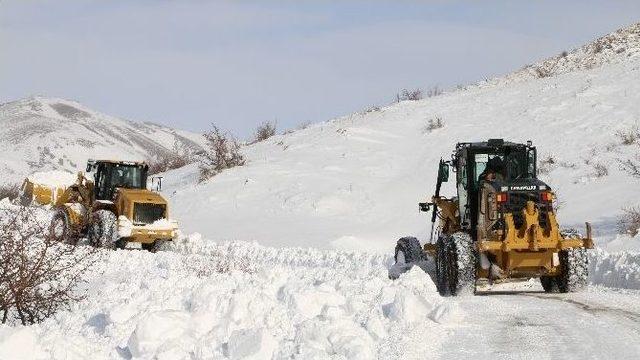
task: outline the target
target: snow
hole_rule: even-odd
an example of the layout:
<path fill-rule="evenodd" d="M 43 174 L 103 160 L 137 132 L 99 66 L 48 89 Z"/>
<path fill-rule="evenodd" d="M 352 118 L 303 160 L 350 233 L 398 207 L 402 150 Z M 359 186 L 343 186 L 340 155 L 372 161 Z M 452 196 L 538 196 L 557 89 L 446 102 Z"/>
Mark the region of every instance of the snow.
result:
<path fill-rule="evenodd" d="M 31 328 L 21 326 L 13 328 L 6 325 L 0 324 L 0 359 L 25 360 L 35 359 L 44 355 L 41 350 L 38 344 L 36 335 Z"/>
<path fill-rule="evenodd" d="M 165 174 L 164 193 L 172 205 L 172 214 L 186 233 L 199 232 L 208 238 L 220 241 L 227 240 L 256 241 L 269 246 L 305 246 L 329 249 L 362 250 L 390 253 L 398 237 L 415 235 L 424 243 L 429 235 L 428 217 L 418 212 L 417 203 L 428 199 L 434 191 L 437 165 L 440 158 L 448 159 L 457 142 L 500 138 L 520 142 L 531 140 L 537 146 L 540 160 L 550 155 L 557 161 L 542 178 L 556 191 L 559 221 L 563 227 L 575 227 L 584 233 L 584 221 L 590 221 L 602 247 L 617 237 L 616 220 L 624 208 L 636 205 L 640 195 L 639 181 L 618 168 L 618 161 L 637 152 L 637 145 L 623 145 L 615 132 L 638 126 L 640 95 L 640 57 L 636 56 L 595 68 L 565 73 L 547 78 L 474 87 L 419 101 L 394 104 L 366 114 L 358 113 L 315 125 L 286 135 L 279 135 L 243 149 L 248 165 L 227 170 L 206 182 L 197 184 L 197 166 Z M 444 127 L 430 132 L 423 131 L 425 124 L 436 115 L 443 119 Z M 450 181 L 442 189 L 442 195 L 451 196 L 454 190 Z M 608 169 L 608 175 L 597 176 L 595 167 L 601 165 Z"/>
<path fill-rule="evenodd" d="M 135 122 L 107 115 L 88 108 L 74 101 L 56 98 L 35 96 L 26 99 L 0 104 L 0 145 L 3 150 L 3 155 L 0 159 L 0 185 L 17 183 L 21 183 L 27 175 L 35 171 L 48 171 L 52 170 L 75 173 L 84 169 L 88 159 L 112 159 L 134 161 L 148 161 L 157 156 L 172 150 L 175 143 L 195 151 L 201 150 L 204 141 L 201 135 L 185 131 L 173 129 L 147 122 Z"/>
<path fill-rule="evenodd" d="M 555 76 L 533 80 L 521 73 L 515 81 L 496 81 L 417 102 L 404 102 L 369 112 L 347 116 L 245 147 L 248 165 L 228 170 L 199 185 L 195 164 L 165 174 L 164 191 L 184 234 L 155 253 L 128 250 L 100 251 L 103 259 L 84 276 L 85 283 L 75 290 L 87 297 L 40 324 L 25 327 L 0 325 L 0 359 L 22 357 L 26 359 L 307 359 L 568 358 L 636 358 L 640 351 L 637 339 L 640 300 L 640 238 L 616 235 L 615 222 L 620 208 L 635 204 L 640 195 L 638 183 L 616 167 L 617 159 L 632 154 L 637 148 L 622 145 L 614 132 L 634 126 L 640 117 L 639 60 L 636 55 L 614 60 L 615 47 L 594 59 L 599 66 L 567 66 Z M 543 177 L 558 193 L 560 223 L 570 227 L 592 220 L 599 249 L 589 251 L 590 285 L 586 292 L 571 294 L 544 294 L 538 280 L 481 287 L 477 296 L 440 297 L 432 279 L 433 261 L 425 261 L 390 281 L 388 273 L 407 268 L 392 267 L 395 239 L 414 234 L 424 242 L 428 235 L 427 217 L 417 212 L 417 203 L 432 195 L 438 159 L 448 157 L 456 142 L 498 137 L 519 141 L 533 140 L 538 146 L 540 158 L 551 154 L 558 160 Z M 91 111 L 76 103 L 38 99 L 21 103 L 20 108 L 32 106 L 41 116 L 62 121 L 63 115 L 84 119 Z M 445 127 L 428 132 L 423 128 L 434 116 L 442 117 Z M 608 176 L 595 176 L 594 163 L 608 166 Z M 11 210 L 15 205 L 0 199 L 0 209 Z M 586 51 L 571 54 L 571 62 L 584 58 Z M 635 32 L 627 33 L 629 46 L 636 40 Z M 81 149 L 71 146 L 65 149 L 85 156 Z M 449 182 L 442 194 L 453 193 Z M 20 154 L 24 149 L 17 145 L 11 149 Z M 8 162 L 21 160 L 11 155 Z"/>
<path fill-rule="evenodd" d="M 40 172 L 36 172 L 29 175 L 26 177 L 33 183 L 44 187 L 53 188 L 65 188 L 75 183 L 77 179 L 77 175 L 66 171 L 53 170 L 53 171 Z"/>

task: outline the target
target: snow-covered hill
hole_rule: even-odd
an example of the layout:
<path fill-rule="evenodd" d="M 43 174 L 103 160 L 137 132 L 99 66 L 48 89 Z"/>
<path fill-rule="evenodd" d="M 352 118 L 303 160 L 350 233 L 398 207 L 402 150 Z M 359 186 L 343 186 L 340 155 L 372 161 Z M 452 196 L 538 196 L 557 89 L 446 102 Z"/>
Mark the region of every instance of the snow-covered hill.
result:
<path fill-rule="evenodd" d="M 534 64 L 525 66 L 520 70 L 503 77 L 492 80 L 493 83 L 498 82 L 524 81 L 539 78 L 543 78 L 580 70 L 586 70 L 596 68 L 606 64 L 619 63 L 635 57 L 640 56 L 640 23 L 636 23 L 613 32 L 571 51 L 556 55 Z"/>
<path fill-rule="evenodd" d="M 352 114 L 244 148 L 248 160 L 247 165 L 226 171 L 205 183 L 196 185 L 195 167 L 183 169 L 167 174 L 166 191 L 173 205 L 173 212 L 186 232 L 197 231 L 212 239 L 257 241 L 262 244 L 276 246 L 308 246 L 322 248 L 364 249 L 391 252 L 396 238 L 406 235 L 419 235 L 423 241 L 428 231 L 427 216 L 418 212 L 417 203 L 429 198 L 433 193 L 438 159 L 449 157 L 457 142 L 502 138 L 519 142 L 530 140 L 537 146 L 545 173 L 541 175 L 557 192 L 560 218 L 563 225 L 583 228 L 583 221 L 593 221 L 596 235 L 611 240 L 615 237 L 615 220 L 622 208 L 640 203 L 640 182 L 619 169 L 618 161 L 639 150 L 638 145 L 625 145 L 617 133 L 627 131 L 640 123 L 640 56 L 632 56 L 586 70 L 579 69 L 548 77 L 478 86 L 419 101 L 398 103 L 375 111 Z M 626 52 L 635 52 L 638 48 L 636 30 L 627 32 L 629 44 L 636 44 Z M 429 122 L 437 118 L 442 118 L 443 128 L 429 129 Z M 443 194 L 452 195 L 449 183 Z"/>
<path fill-rule="evenodd" d="M 64 170 L 74 172 L 83 169 L 88 158 L 101 158 L 131 160 L 148 160 L 173 149 L 174 144 L 197 150 L 201 148 L 203 141 L 200 135 L 184 131 L 177 130 L 151 123 L 140 123 L 117 118 L 94 111 L 72 101 L 60 99 L 39 97 L 32 97 L 26 99 L 0 104 L 0 146 L 3 150 L 0 159 L 0 184 L 20 182 L 27 174 L 37 171 L 56 170 Z"/>

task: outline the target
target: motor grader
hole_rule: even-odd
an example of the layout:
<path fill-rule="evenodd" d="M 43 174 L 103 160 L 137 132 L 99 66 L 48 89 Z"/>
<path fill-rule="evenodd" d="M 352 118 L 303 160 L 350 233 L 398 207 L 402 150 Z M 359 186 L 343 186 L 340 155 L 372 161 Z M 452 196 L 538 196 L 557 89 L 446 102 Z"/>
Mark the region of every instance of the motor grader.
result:
<path fill-rule="evenodd" d="M 536 149 L 530 141 L 525 144 L 506 142 L 501 139 L 491 139 L 485 142 L 458 143 L 450 160 L 440 160 L 435 191 L 431 201 L 418 204 L 421 211 L 432 211 L 432 224 L 430 241 L 421 247 L 416 237 L 405 237 L 398 240 L 395 249 L 395 262 L 406 270 L 413 264 L 431 258 L 435 259 L 435 280 L 439 292 L 444 296 L 475 292 L 477 283 L 481 281 L 494 282 L 522 278 L 539 278 L 545 292 L 576 292 L 586 285 L 588 268 L 586 249 L 593 248 L 590 223 L 586 223 L 586 237 L 582 237 L 574 231 L 560 231 L 553 203 L 555 196 L 551 188 L 537 177 L 536 161 L 537 157 Z M 456 196 L 448 198 L 440 194 L 442 184 L 448 181 L 451 168 L 456 175 L 455 184 Z M 438 224 L 434 237 L 434 226 L 438 218 Z"/>
<path fill-rule="evenodd" d="M 108 248 L 141 248 L 154 251 L 162 242 L 174 239 L 177 233 L 177 222 L 169 219 L 169 210 L 167 201 L 158 193 L 147 189 L 148 165 L 143 162 L 136 162 L 101 160 L 88 160 L 86 173 L 93 173 L 93 180 L 88 179 L 83 172 L 79 172 L 75 183 L 67 186 L 51 187 L 44 186 L 25 180 L 23 187 L 23 198 L 27 202 L 34 201 L 41 204 L 51 204 L 54 211 L 50 226 L 50 235 L 55 239 L 63 242 L 75 244 L 79 238 L 86 236 L 93 246 Z"/>

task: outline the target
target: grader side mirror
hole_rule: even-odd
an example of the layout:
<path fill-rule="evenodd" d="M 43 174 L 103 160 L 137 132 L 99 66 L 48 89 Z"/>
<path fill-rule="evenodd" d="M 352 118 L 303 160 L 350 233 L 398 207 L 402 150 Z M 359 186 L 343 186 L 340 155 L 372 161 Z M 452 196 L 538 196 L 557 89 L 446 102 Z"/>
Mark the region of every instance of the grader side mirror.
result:
<path fill-rule="evenodd" d="M 443 182 L 447 182 L 449 177 L 449 166 L 447 163 L 441 162 L 439 166 L 438 178 L 438 182 L 442 183 Z"/>

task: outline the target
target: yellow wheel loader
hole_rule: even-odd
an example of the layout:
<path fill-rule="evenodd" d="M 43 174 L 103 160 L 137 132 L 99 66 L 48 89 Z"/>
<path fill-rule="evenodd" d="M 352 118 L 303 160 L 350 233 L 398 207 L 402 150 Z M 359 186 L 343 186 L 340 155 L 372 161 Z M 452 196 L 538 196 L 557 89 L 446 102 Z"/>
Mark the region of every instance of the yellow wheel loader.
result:
<path fill-rule="evenodd" d="M 176 238 L 178 227 L 176 221 L 170 220 L 168 203 L 159 193 L 147 189 L 148 165 L 143 162 L 134 162 L 101 160 L 97 161 L 89 160 L 86 169 L 86 173 L 93 173 L 93 179 L 89 179 L 80 171 L 75 183 L 66 186 L 50 187 L 39 184 L 26 179 L 23 185 L 23 203 L 35 202 L 44 205 L 51 204 L 54 212 L 50 226 L 50 235 L 57 240 L 73 244 L 85 235 L 93 246 L 108 248 L 141 248 L 154 251 L 162 242 Z"/>
<path fill-rule="evenodd" d="M 435 193 L 430 202 L 419 203 L 420 211 L 432 211 L 431 239 L 423 247 L 415 237 L 405 237 L 398 240 L 395 250 L 396 265 L 408 269 L 412 264 L 431 258 L 435 259 L 435 279 L 438 290 L 444 296 L 475 292 L 477 281 L 502 281 L 517 278 L 540 278 L 543 289 L 548 292 L 570 292 L 577 291 L 586 286 L 588 269 L 586 249 L 593 248 L 590 223 L 586 223 L 586 237 L 582 237 L 574 231 L 561 231 L 557 221 L 553 203 L 555 196 L 550 187 L 537 178 L 536 149 L 530 142 L 523 144 L 507 142 L 501 139 L 491 139 L 485 142 L 458 143 L 450 161 L 440 160 Z M 450 198 L 440 195 L 442 183 L 448 182 L 451 168 L 456 174 L 455 185 L 456 195 Z M 438 218 L 438 226 L 434 236 L 435 223 Z"/>

